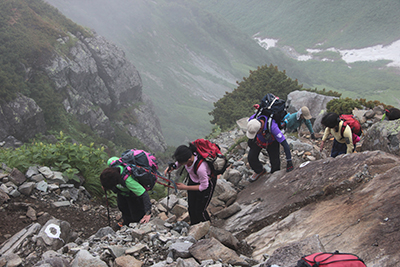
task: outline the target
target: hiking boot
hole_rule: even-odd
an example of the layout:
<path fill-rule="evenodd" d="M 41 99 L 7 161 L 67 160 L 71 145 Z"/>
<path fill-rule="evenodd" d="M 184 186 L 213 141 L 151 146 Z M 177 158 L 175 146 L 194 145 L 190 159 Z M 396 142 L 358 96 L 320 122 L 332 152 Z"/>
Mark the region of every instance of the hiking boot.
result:
<path fill-rule="evenodd" d="M 119 223 L 116 223 L 114 227 L 114 231 L 118 231 L 119 230 L 123 227 L 123 223 L 121 222 L 117 222 Z"/>
<path fill-rule="evenodd" d="M 266 174 L 266 170 L 264 167 L 263 170 L 260 174 L 259 172 L 259 174 L 255 173 L 249 178 L 249 181 L 252 182 L 256 181 L 256 180 L 265 174 Z"/>

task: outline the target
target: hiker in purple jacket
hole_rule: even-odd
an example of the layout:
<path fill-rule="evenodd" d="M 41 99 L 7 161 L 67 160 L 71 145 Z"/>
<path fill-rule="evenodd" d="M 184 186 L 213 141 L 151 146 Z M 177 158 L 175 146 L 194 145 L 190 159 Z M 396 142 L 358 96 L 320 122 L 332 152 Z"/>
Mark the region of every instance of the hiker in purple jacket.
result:
<path fill-rule="evenodd" d="M 266 171 L 259 159 L 259 154 L 264 147 L 267 151 L 270 159 L 271 167 L 271 173 L 280 170 L 280 150 L 279 143 L 283 146 L 286 155 L 287 165 L 286 171 L 289 172 L 293 170 L 293 166 L 290 149 L 285 137 L 279 128 L 276 122 L 272 119 L 268 120 L 267 117 L 262 115 L 255 119 L 255 113 L 249 120 L 247 126 L 247 132 L 246 134 L 249 139 L 248 144 L 250 148 L 248 155 L 248 162 L 255 173 L 250 177 L 249 181 L 253 182 L 266 173 Z"/>

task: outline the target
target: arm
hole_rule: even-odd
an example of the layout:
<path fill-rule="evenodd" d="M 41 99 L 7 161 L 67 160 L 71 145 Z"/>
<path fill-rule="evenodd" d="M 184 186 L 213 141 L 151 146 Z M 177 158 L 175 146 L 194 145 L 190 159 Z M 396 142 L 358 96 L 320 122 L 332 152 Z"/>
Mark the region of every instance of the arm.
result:
<path fill-rule="evenodd" d="M 283 146 L 286 157 L 287 163 L 287 172 L 289 172 L 293 170 L 293 165 L 291 155 L 290 148 L 287 141 L 285 137 L 280 130 L 275 121 L 273 121 L 271 127 L 271 132 L 277 141 Z"/>
<path fill-rule="evenodd" d="M 189 172 L 188 170 L 191 180 L 196 183 L 200 183 L 197 185 L 187 185 L 180 183 L 177 184 L 177 188 L 182 190 L 201 191 L 207 189 L 209 185 L 208 181 L 209 179 L 209 175 L 211 172 L 207 163 L 203 161 L 202 161 L 197 170 L 197 174 L 195 174 L 194 170 L 194 166 Z M 195 162 L 197 161 L 197 157 L 196 156 Z"/>
<path fill-rule="evenodd" d="M 138 198 L 141 198 L 143 202 L 145 214 L 141 220 L 140 219 L 140 223 L 145 223 L 149 222 L 149 221 L 151 217 L 151 206 L 152 206 L 149 195 L 147 191 L 146 191 Z"/>
<path fill-rule="evenodd" d="M 310 132 L 310 134 L 313 134 L 314 133 L 311 122 L 310 120 L 304 120 L 305 125 L 306 125 Z"/>
<path fill-rule="evenodd" d="M 177 188 L 180 190 L 196 191 L 201 191 L 199 190 L 200 186 L 201 185 L 186 185 L 182 183 L 176 183 Z"/>
<path fill-rule="evenodd" d="M 343 136 L 345 140 L 346 146 L 347 144 L 347 150 L 346 154 L 350 154 L 353 153 L 354 147 L 352 137 L 352 132 L 349 126 L 347 124 L 343 133 Z"/>
<path fill-rule="evenodd" d="M 288 161 L 291 161 L 292 160 L 291 155 L 290 148 L 288 144 L 287 140 L 285 140 L 281 142 L 282 147 L 283 146 L 286 157 L 287 162 Z"/>
<path fill-rule="evenodd" d="M 326 140 L 329 135 L 330 131 L 330 130 L 327 126 L 324 131 L 324 136 L 323 134 L 322 140 L 320 146 L 320 153 L 323 149 L 325 140 Z"/>

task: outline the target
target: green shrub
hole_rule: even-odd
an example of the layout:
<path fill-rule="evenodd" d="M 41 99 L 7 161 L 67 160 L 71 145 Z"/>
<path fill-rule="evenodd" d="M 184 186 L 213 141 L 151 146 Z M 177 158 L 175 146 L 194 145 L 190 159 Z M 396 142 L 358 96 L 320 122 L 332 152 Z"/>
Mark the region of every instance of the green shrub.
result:
<path fill-rule="evenodd" d="M 360 109 L 362 108 L 361 104 L 357 101 L 350 98 L 346 98 L 344 99 L 334 99 L 328 102 L 327 105 L 327 112 L 333 112 L 339 114 L 352 114 L 353 109 L 356 108 Z"/>
<path fill-rule="evenodd" d="M 302 86 L 298 84 L 297 80 L 293 80 L 286 75 L 285 71 L 279 71 L 277 67 L 272 65 L 269 66 L 265 65 L 257 68 L 255 71 L 250 71 L 250 75 L 242 81 L 238 83 L 238 87 L 230 93 L 226 93 L 221 99 L 214 103 L 214 109 L 209 114 L 215 118 L 210 123 L 218 124 L 223 131 L 234 125 L 237 120 L 246 116 L 250 116 L 254 110 L 253 105 L 260 103 L 261 99 L 268 93 L 272 93 L 282 99 L 286 99 L 287 95 L 291 92 L 297 90 L 301 90 Z"/>
<path fill-rule="evenodd" d="M 321 90 L 319 90 L 316 88 L 314 89 L 303 89 L 303 90 L 311 92 L 315 92 L 315 93 L 327 96 L 341 97 L 342 94 L 338 92 L 330 90 L 328 91 L 325 90 L 325 88 Z"/>
<path fill-rule="evenodd" d="M 69 137 L 60 132 L 57 143 L 52 144 L 41 142 L 36 142 L 29 144 L 25 144 L 17 149 L 1 149 L 0 158 L 0 162 L 4 163 L 11 168 L 16 168 L 22 172 L 26 172 L 29 167 L 35 165 L 50 167 L 52 170 L 61 172 L 70 179 L 77 179 L 76 174 L 82 175 L 85 179 L 84 187 L 94 196 L 100 196 L 103 194 L 99 178 L 100 173 L 106 166 L 106 161 L 108 157 L 103 148 L 95 148 L 93 142 L 88 146 L 71 142 Z"/>
<path fill-rule="evenodd" d="M 346 98 L 344 99 L 334 99 L 328 102 L 327 105 L 327 112 L 333 112 L 339 114 L 352 114 L 352 112 L 355 108 L 362 109 L 366 108 L 367 109 L 372 109 L 377 106 L 381 105 L 384 109 L 393 107 L 391 105 L 387 105 L 378 101 L 367 101 L 364 99 L 356 99 Z"/>

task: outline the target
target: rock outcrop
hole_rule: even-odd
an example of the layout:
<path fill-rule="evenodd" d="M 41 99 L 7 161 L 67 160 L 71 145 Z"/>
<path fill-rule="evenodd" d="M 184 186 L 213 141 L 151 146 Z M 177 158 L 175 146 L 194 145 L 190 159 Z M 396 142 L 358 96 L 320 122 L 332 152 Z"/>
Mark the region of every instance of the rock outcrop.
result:
<path fill-rule="evenodd" d="M 59 49 L 55 49 L 52 56 L 39 68 L 43 69 L 49 78 L 54 83 L 56 92 L 62 97 L 62 103 L 66 111 L 71 114 L 80 122 L 88 126 L 101 137 L 114 141 L 117 136 L 117 131 L 126 133 L 137 138 L 154 152 L 166 150 L 166 146 L 159 121 L 155 114 L 153 105 L 149 97 L 144 96 L 142 90 L 142 82 L 139 74 L 134 65 L 126 59 L 124 52 L 119 48 L 102 37 L 92 33 L 92 37 L 86 37 L 79 33 L 75 36 L 69 32 L 69 35 L 58 39 Z M 8 103 L 1 103 L 0 122 L 0 141 L 4 141 L 7 137 L 11 136 L 22 142 L 26 142 L 36 134 L 45 132 L 46 126 L 41 108 L 31 98 L 21 95 L 18 98 Z"/>
<path fill-rule="evenodd" d="M 297 112 L 303 105 L 308 107 L 313 118 L 313 128 L 316 133 L 322 130 L 321 120 L 326 109 L 327 103 L 333 99 L 337 99 L 339 97 L 326 96 L 312 92 L 304 91 L 294 91 L 287 95 L 288 112 L 291 113 Z"/>
<path fill-rule="evenodd" d="M 2 142 L 1 146 L 6 147 L 13 147 L 16 145 L 21 145 L 21 142 L 26 142 L 37 134 L 46 132 L 46 124 L 44 120 L 44 116 L 42 110 L 34 100 L 21 94 L 20 94 L 12 101 L 8 102 L 0 101 L 0 142 Z"/>
<path fill-rule="evenodd" d="M 384 121 L 373 124 L 368 130 L 368 134 L 365 136 L 364 141 L 362 147 L 361 146 L 362 151 L 373 150 L 379 150 L 383 151 L 400 156 L 400 120 L 393 120 L 391 121 Z"/>

